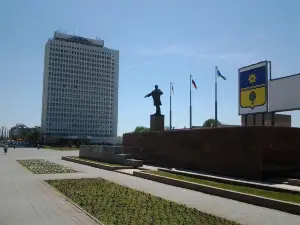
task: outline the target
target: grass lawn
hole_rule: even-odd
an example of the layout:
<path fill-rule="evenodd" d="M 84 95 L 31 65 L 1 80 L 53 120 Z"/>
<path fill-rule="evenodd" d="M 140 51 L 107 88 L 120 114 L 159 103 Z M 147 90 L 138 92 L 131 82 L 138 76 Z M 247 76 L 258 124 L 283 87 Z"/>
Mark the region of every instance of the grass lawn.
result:
<path fill-rule="evenodd" d="M 58 147 L 44 146 L 43 149 L 55 150 L 64 151 L 79 150 L 79 148 L 75 147 Z"/>
<path fill-rule="evenodd" d="M 185 206 L 136 190 L 102 179 L 98 178 L 94 179 L 48 180 L 47 182 L 67 197 L 80 206 L 99 220 L 106 225 L 141 225 L 145 224 L 166 225 L 168 224 L 173 225 L 179 224 L 194 225 L 198 224 L 209 225 L 233 225 L 237 223 L 213 216 Z"/>
<path fill-rule="evenodd" d="M 104 162 L 97 161 L 88 159 L 81 158 L 77 156 L 69 156 L 67 157 L 72 158 L 83 161 L 90 162 L 98 164 L 100 164 L 113 167 L 116 166 L 120 167 L 121 166 L 127 167 L 129 166 L 125 166 L 120 164 L 116 164 Z"/>
<path fill-rule="evenodd" d="M 26 160 L 17 160 L 19 163 L 31 171 L 36 174 L 45 174 L 64 173 L 72 173 L 77 172 L 77 171 L 71 168 L 61 165 L 47 161 L 43 159 L 30 159 Z"/>
<path fill-rule="evenodd" d="M 230 190 L 247 194 L 255 195 L 268 198 L 295 203 L 300 203 L 300 195 L 298 194 L 293 194 L 278 192 L 260 189 L 242 186 L 237 185 L 227 184 L 219 182 L 206 180 L 202 179 L 194 178 L 186 176 L 169 173 L 162 171 L 143 171 L 143 172 L 161 176 L 172 178 L 195 183 L 206 185 L 219 188 Z"/>

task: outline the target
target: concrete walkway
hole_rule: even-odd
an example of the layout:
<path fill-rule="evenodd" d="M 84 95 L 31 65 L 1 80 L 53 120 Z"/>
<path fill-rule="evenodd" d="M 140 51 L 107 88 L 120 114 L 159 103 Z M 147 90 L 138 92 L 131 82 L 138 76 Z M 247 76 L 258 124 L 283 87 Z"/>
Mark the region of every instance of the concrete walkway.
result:
<path fill-rule="evenodd" d="M 47 150 L 25 149 L 18 149 L 14 152 L 10 148 L 7 156 L 0 154 L 0 224 L 18 225 L 53 224 L 79 224 L 83 225 L 88 224 L 95 224 L 90 218 L 59 196 L 50 188 L 44 185 L 41 181 L 49 179 L 66 178 L 101 177 L 108 180 L 136 189 L 144 191 L 163 198 L 185 204 L 198 210 L 239 222 L 243 224 L 286 225 L 291 225 L 300 224 L 300 216 L 290 214 L 235 201 L 205 194 L 185 189 L 175 187 L 143 179 L 124 174 L 99 169 L 61 160 L 61 156 L 79 155 L 77 151 L 65 152 Z M 42 158 L 77 169 L 81 173 L 65 174 L 37 175 L 32 174 L 17 163 L 15 159 L 36 159 Z"/>
<path fill-rule="evenodd" d="M 86 215 L 80 210 L 55 193 L 52 188 L 48 187 L 42 183 L 40 178 L 23 168 L 16 160 L 25 156 L 29 158 L 36 153 L 36 149 L 18 149 L 14 153 L 10 148 L 8 154 L 6 157 L 0 151 L 0 224 L 3 225 L 81 225 L 96 224 L 93 220 Z M 40 154 L 44 156 L 48 154 Z"/>

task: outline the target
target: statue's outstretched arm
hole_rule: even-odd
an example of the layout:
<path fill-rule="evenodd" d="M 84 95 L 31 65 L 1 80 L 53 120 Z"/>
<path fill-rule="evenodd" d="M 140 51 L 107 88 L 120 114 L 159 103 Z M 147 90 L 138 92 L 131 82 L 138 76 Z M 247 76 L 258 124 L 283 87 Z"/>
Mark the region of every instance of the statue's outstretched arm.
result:
<path fill-rule="evenodd" d="M 146 95 L 145 96 L 144 98 L 149 97 L 152 95 L 152 92 Z"/>

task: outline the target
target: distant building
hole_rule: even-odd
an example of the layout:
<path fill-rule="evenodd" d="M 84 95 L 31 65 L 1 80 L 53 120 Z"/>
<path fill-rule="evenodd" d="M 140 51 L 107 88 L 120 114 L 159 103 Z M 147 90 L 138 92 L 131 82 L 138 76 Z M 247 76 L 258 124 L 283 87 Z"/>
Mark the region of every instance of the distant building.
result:
<path fill-rule="evenodd" d="M 30 128 L 23 124 L 17 124 L 9 130 L 9 137 L 12 138 L 19 138 L 21 137 L 30 130 Z"/>
<path fill-rule="evenodd" d="M 291 115 L 279 114 L 275 114 L 274 117 L 274 125 L 276 126 L 287 127 L 291 127 Z M 248 115 L 247 118 L 247 124 L 248 126 L 259 125 L 263 125 L 263 115 L 261 114 L 257 114 L 254 119 L 254 115 Z M 268 113 L 264 115 L 264 125 L 269 126 L 273 125 L 272 124 L 272 114 L 270 113 Z M 245 115 L 242 115 L 241 118 L 241 123 L 244 127 L 246 124 L 246 122 Z"/>
<path fill-rule="evenodd" d="M 17 124 L 9 130 L 9 137 L 12 138 L 23 138 L 26 134 L 30 132 L 34 129 L 38 131 L 39 132 L 40 132 L 40 128 L 41 127 L 37 126 L 31 128 L 26 126 L 27 125 L 21 124 Z"/>
<path fill-rule="evenodd" d="M 43 87 L 41 126 L 41 131 L 44 139 L 50 138 L 77 139 L 87 139 L 94 143 L 117 138 L 118 113 L 118 94 L 119 72 L 119 51 L 104 47 L 104 40 L 92 39 L 75 36 L 59 32 L 55 32 L 53 38 L 48 40 L 45 47 Z"/>

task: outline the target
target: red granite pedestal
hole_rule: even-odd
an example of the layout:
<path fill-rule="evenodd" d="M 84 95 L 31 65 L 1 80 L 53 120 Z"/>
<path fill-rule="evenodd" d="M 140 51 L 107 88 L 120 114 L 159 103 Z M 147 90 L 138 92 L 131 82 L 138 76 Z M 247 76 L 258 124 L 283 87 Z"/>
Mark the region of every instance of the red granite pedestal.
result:
<path fill-rule="evenodd" d="M 164 115 L 151 115 L 150 118 L 150 131 L 164 131 Z"/>

